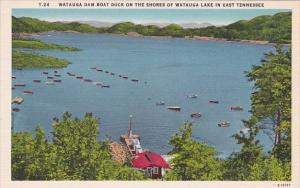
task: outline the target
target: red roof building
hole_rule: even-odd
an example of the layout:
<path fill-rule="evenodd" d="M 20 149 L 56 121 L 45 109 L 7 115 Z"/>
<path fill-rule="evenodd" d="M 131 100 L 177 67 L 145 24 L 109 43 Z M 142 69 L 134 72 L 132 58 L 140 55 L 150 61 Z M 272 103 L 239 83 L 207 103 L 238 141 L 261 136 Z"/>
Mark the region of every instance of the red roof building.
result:
<path fill-rule="evenodd" d="M 149 151 L 144 151 L 144 152 L 136 154 L 131 162 L 132 163 L 132 167 L 140 170 L 144 172 L 148 177 L 155 178 L 162 178 L 164 171 L 171 168 L 169 164 L 166 162 L 162 156 L 156 153 Z"/>

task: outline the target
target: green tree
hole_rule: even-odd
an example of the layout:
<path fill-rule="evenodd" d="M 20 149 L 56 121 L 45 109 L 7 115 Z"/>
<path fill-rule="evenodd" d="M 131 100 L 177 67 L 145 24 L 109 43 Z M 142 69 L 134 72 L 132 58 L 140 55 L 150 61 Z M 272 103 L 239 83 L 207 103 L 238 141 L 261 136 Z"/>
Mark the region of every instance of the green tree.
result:
<path fill-rule="evenodd" d="M 291 121 L 291 55 L 290 50 L 286 52 L 281 45 L 276 45 L 276 53 L 272 52 L 266 53 L 261 65 L 257 65 L 253 66 L 251 71 L 246 74 L 250 81 L 254 81 L 254 91 L 251 96 L 251 109 L 252 117 L 258 121 L 252 125 L 256 126 L 260 129 L 270 129 L 274 131 L 271 135 L 274 135 L 274 146 L 273 151 L 275 156 L 282 161 L 290 161 L 291 155 L 290 145 L 291 137 L 290 129 Z"/>
<path fill-rule="evenodd" d="M 291 171 L 290 164 L 284 164 L 279 161 L 276 157 L 272 156 L 266 158 L 262 158 L 259 160 L 251 167 L 250 172 L 249 178 L 246 180 L 263 181 L 267 181 L 265 180 L 272 181 L 288 181 L 292 180 L 290 175 Z"/>
<path fill-rule="evenodd" d="M 34 140 L 31 134 L 29 133 L 14 133 L 13 131 L 12 140 L 12 145 L 11 150 L 12 156 L 11 154 L 12 175 L 12 180 L 20 180 L 29 179 L 31 173 L 30 170 L 30 166 L 32 162 L 33 158 L 34 150 Z"/>
<path fill-rule="evenodd" d="M 179 133 L 177 133 L 171 138 L 170 143 L 173 147 L 173 150 L 169 153 L 175 157 L 171 160 L 172 170 L 166 174 L 165 180 L 217 180 L 221 178 L 221 164 L 216 158 L 216 153 L 215 149 L 205 144 L 200 143 L 192 139 L 192 123 L 185 123 L 183 127 L 179 129 Z"/>
<path fill-rule="evenodd" d="M 48 142 L 41 127 L 36 129 L 34 139 L 30 133 L 23 132 L 19 133 L 13 133 L 12 140 L 12 179 L 15 180 L 140 180 L 145 179 L 144 175 L 126 165 L 122 165 L 113 160 L 109 150 L 108 141 L 98 142 L 97 137 L 99 130 L 99 125 L 97 120 L 90 114 L 86 114 L 82 119 L 74 118 L 68 113 L 64 113 L 60 119 L 54 119 L 52 137 L 52 142 Z"/>

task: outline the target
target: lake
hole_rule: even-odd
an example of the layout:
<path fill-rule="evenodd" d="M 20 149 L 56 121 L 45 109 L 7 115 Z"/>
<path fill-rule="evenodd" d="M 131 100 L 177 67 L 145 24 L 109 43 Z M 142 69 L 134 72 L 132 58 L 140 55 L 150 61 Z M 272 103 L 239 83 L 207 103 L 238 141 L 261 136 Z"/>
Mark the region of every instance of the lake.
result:
<path fill-rule="evenodd" d="M 100 140 L 108 136 L 117 141 L 121 134 L 126 134 L 128 127 L 129 115 L 133 114 L 133 132 L 140 135 L 142 147 L 165 155 L 172 148 L 168 143 L 171 136 L 178 131 L 185 121 L 193 122 L 193 137 L 216 148 L 221 157 L 226 157 L 233 151 L 238 151 L 240 147 L 231 136 L 244 128 L 241 120 L 249 118 L 250 99 L 253 83 L 248 82 L 244 72 L 250 70 L 251 65 L 258 64 L 263 57 L 264 53 L 273 50 L 273 46 L 178 39 L 164 39 L 140 38 L 103 34 L 81 34 L 54 32 L 48 34 L 33 37 L 46 42 L 68 45 L 82 49 L 80 52 L 36 51 L 40 53 L 67 59 L 72 62 L 67 68 L 59 69 L 33 69 L 13 70 L 14 79 L 12 83 L 23 82 L 27 84 L 25 88 L 19 87 L 12 91 L 12 96 L 20 96 L 24 98 L 24 102 L 17 107 L 22 110 L 12 115 L 12 124 L 15 131 L 34 131 L 36 126 L 41 126 L 50 138 L 51 124 L 53 117 L 61 117 L 62 113 L 66 111 L 77 117 L 82 117 L 87 112 L 92 112 L 94 116 L 100 119 Z M 48 71 L 51 76 L 55 70 L 60 74 L 62 82 L 54 85 L 46 85 L 47 75 L 43 75 L 42 71 Z M 109 88 L 102 88 L 93 84 L 67 75 L 68 71 L 96 82 L 102 82 L 111 86 Z M 267 136 L 262 134 L 258 136 L 267 149 L 271 148 L 272 143 Z M 97 67 L 116 74 L 113 76 L 107 73 L 89 69 L 92 67 Z M 168 110 L 166 106 L 180 106 L 182 111 L 178 112 Z M 226 128 L 221 128 L 217 125 L 222 121 L 230 121 L 230 126 Z M 234 105 L 242 106 L 244 111 L 232 111 L 228 108 Z M 191 112 L 202 112 L 202 118 L 190 118 Z M 24 95 L 23 90 L 32 90 L 34 95 Z M 197 94 L 198 98 L 192 99 L 186 98 L 192 94 Z M 160 101 L 165 101 L 165 105 L 159 106 L 155 104 Z M 118 74 L 128 76 L 128 79 L 119 78 Z M 208 103 L 211 100 L 218 100 L 219 104 Z M 32 83 L 36 79 L 40 79 L 43 83 Z M 139 79 L 138 83 L 132 82 L 131 79 Z"/>

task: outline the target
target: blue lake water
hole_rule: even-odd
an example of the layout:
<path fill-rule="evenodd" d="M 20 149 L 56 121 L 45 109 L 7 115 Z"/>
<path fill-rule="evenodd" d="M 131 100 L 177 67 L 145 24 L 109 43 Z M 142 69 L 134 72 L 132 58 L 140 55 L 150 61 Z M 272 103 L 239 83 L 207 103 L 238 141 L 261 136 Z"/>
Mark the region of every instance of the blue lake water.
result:
<path fill-rule="evenodd" d="M 133 132 L 140 134 L 142 147 L 164 154 L 172 149 L 168 142 L 171 137 L 186 120 L 193 123 L 193 135 L 195 139 L 213 146 L 219 151 L 221 157 L 227 156 L 233 151 L 237 151 L 239 147 L 231 136 L 243 129 L 241 120 L 249 118 L 250 100 L 250 95 L 252 91 L 252 84 L 246 80 L 244 71 L 250 70 L 252 64 L 259 64 L 264 53 L 273 50 L 273 46 L 177 39 L 162 39 L 138 38 L 123 36 L 91 34 L 79 34 L 54 32 L 49 35 L 43 35 L 34 37 L 47 42 L 69 45 L 83 49 L 78 52 L 43 51 L 37 52 L 67 59 L 73 63 L 66 68 L 61 69 L 33 69 L 13 70 L 13 75 L 17 77 L 12 83 L 23 82 L 27 84 L 25 88 L 19 87 L 12 91 L 12 96 L 20 96 L 24 98 L 24 102 L 20 105 L 14 105 L 22 110 L 17 113 L 13 113 L 12 122 L 15 131 L 34 131 L 36 126 L 42 126 L 49 136 L 52 129 L 51 124 L 53 117 L 60 117 L 65 110 L 77 117 L 81 117 L 87 112 L 92 112 L 100 121 L 100 139 L 110 136 L 113 140 L 118 140 L 120 135 L 126 133 L 128 126 L 128 115 L 133 114 Z M 110 85 L 110 88 L 102 88 L 67 75 L 68 71 L 97 82 L 103 82 Z M 42 71 L 48 71 L 49 75 L 54 75 L 53 70 L 57 70 L 61 77 L 62 82 L 54 85 L 46 85 L 47 75 L 43 75 Z M 265 145 L 267 149 L 271 147 L 271 141 L 265 135 L 260 135 L 261 142 Z M 90 67 L 98 67 L 116 74 L 113 76 L 90 69 Z M 228 121 L 232 124 L 226 128 L 220 128 L 216 125 L 221 121 Z M 181 106 L 181 112 L 174 112 L 166 109 L 167 106 Z M 244 111 L 230 111 L 229 107 L 233 105 L 243 106 Z M 189 117 L 192 112 L 202 112 L 202 117 L 197 119 Z M 198 99 L 186 99 L 189 94 L 198 94 Z M 34 95 L 24 95 L 23 90 L 32 90 Z M 157 106 L 155 103 L 161 100 L 165 101 L 165 106 Z M 128 80 L 117 77 L 119 74 L 129 76 Z M 211 104 L 208 100 L 219 100 L 220 104 Z M 43 83 L 32 83 L 33 79 L 40 79 Z M 129 80 L 138 79 L 138 84 Z"/>

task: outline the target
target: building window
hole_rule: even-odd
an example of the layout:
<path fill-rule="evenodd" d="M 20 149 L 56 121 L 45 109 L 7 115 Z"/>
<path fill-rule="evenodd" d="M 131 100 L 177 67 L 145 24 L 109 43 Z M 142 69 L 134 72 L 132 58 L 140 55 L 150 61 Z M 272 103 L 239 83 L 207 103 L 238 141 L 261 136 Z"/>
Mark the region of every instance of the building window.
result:
<path fill-rule="evenodd" d="M 152 169 L 153 168 L 149 167 L 147 169 L 147 174 L 148 176 L 152 176 Z"/>
<path fill-rule="evenodd" d="M 153 173 L 156 174 L 158 174 L 158 169 L 159 171 L 158 167 L 154 167 L 153 169 Z"/>

